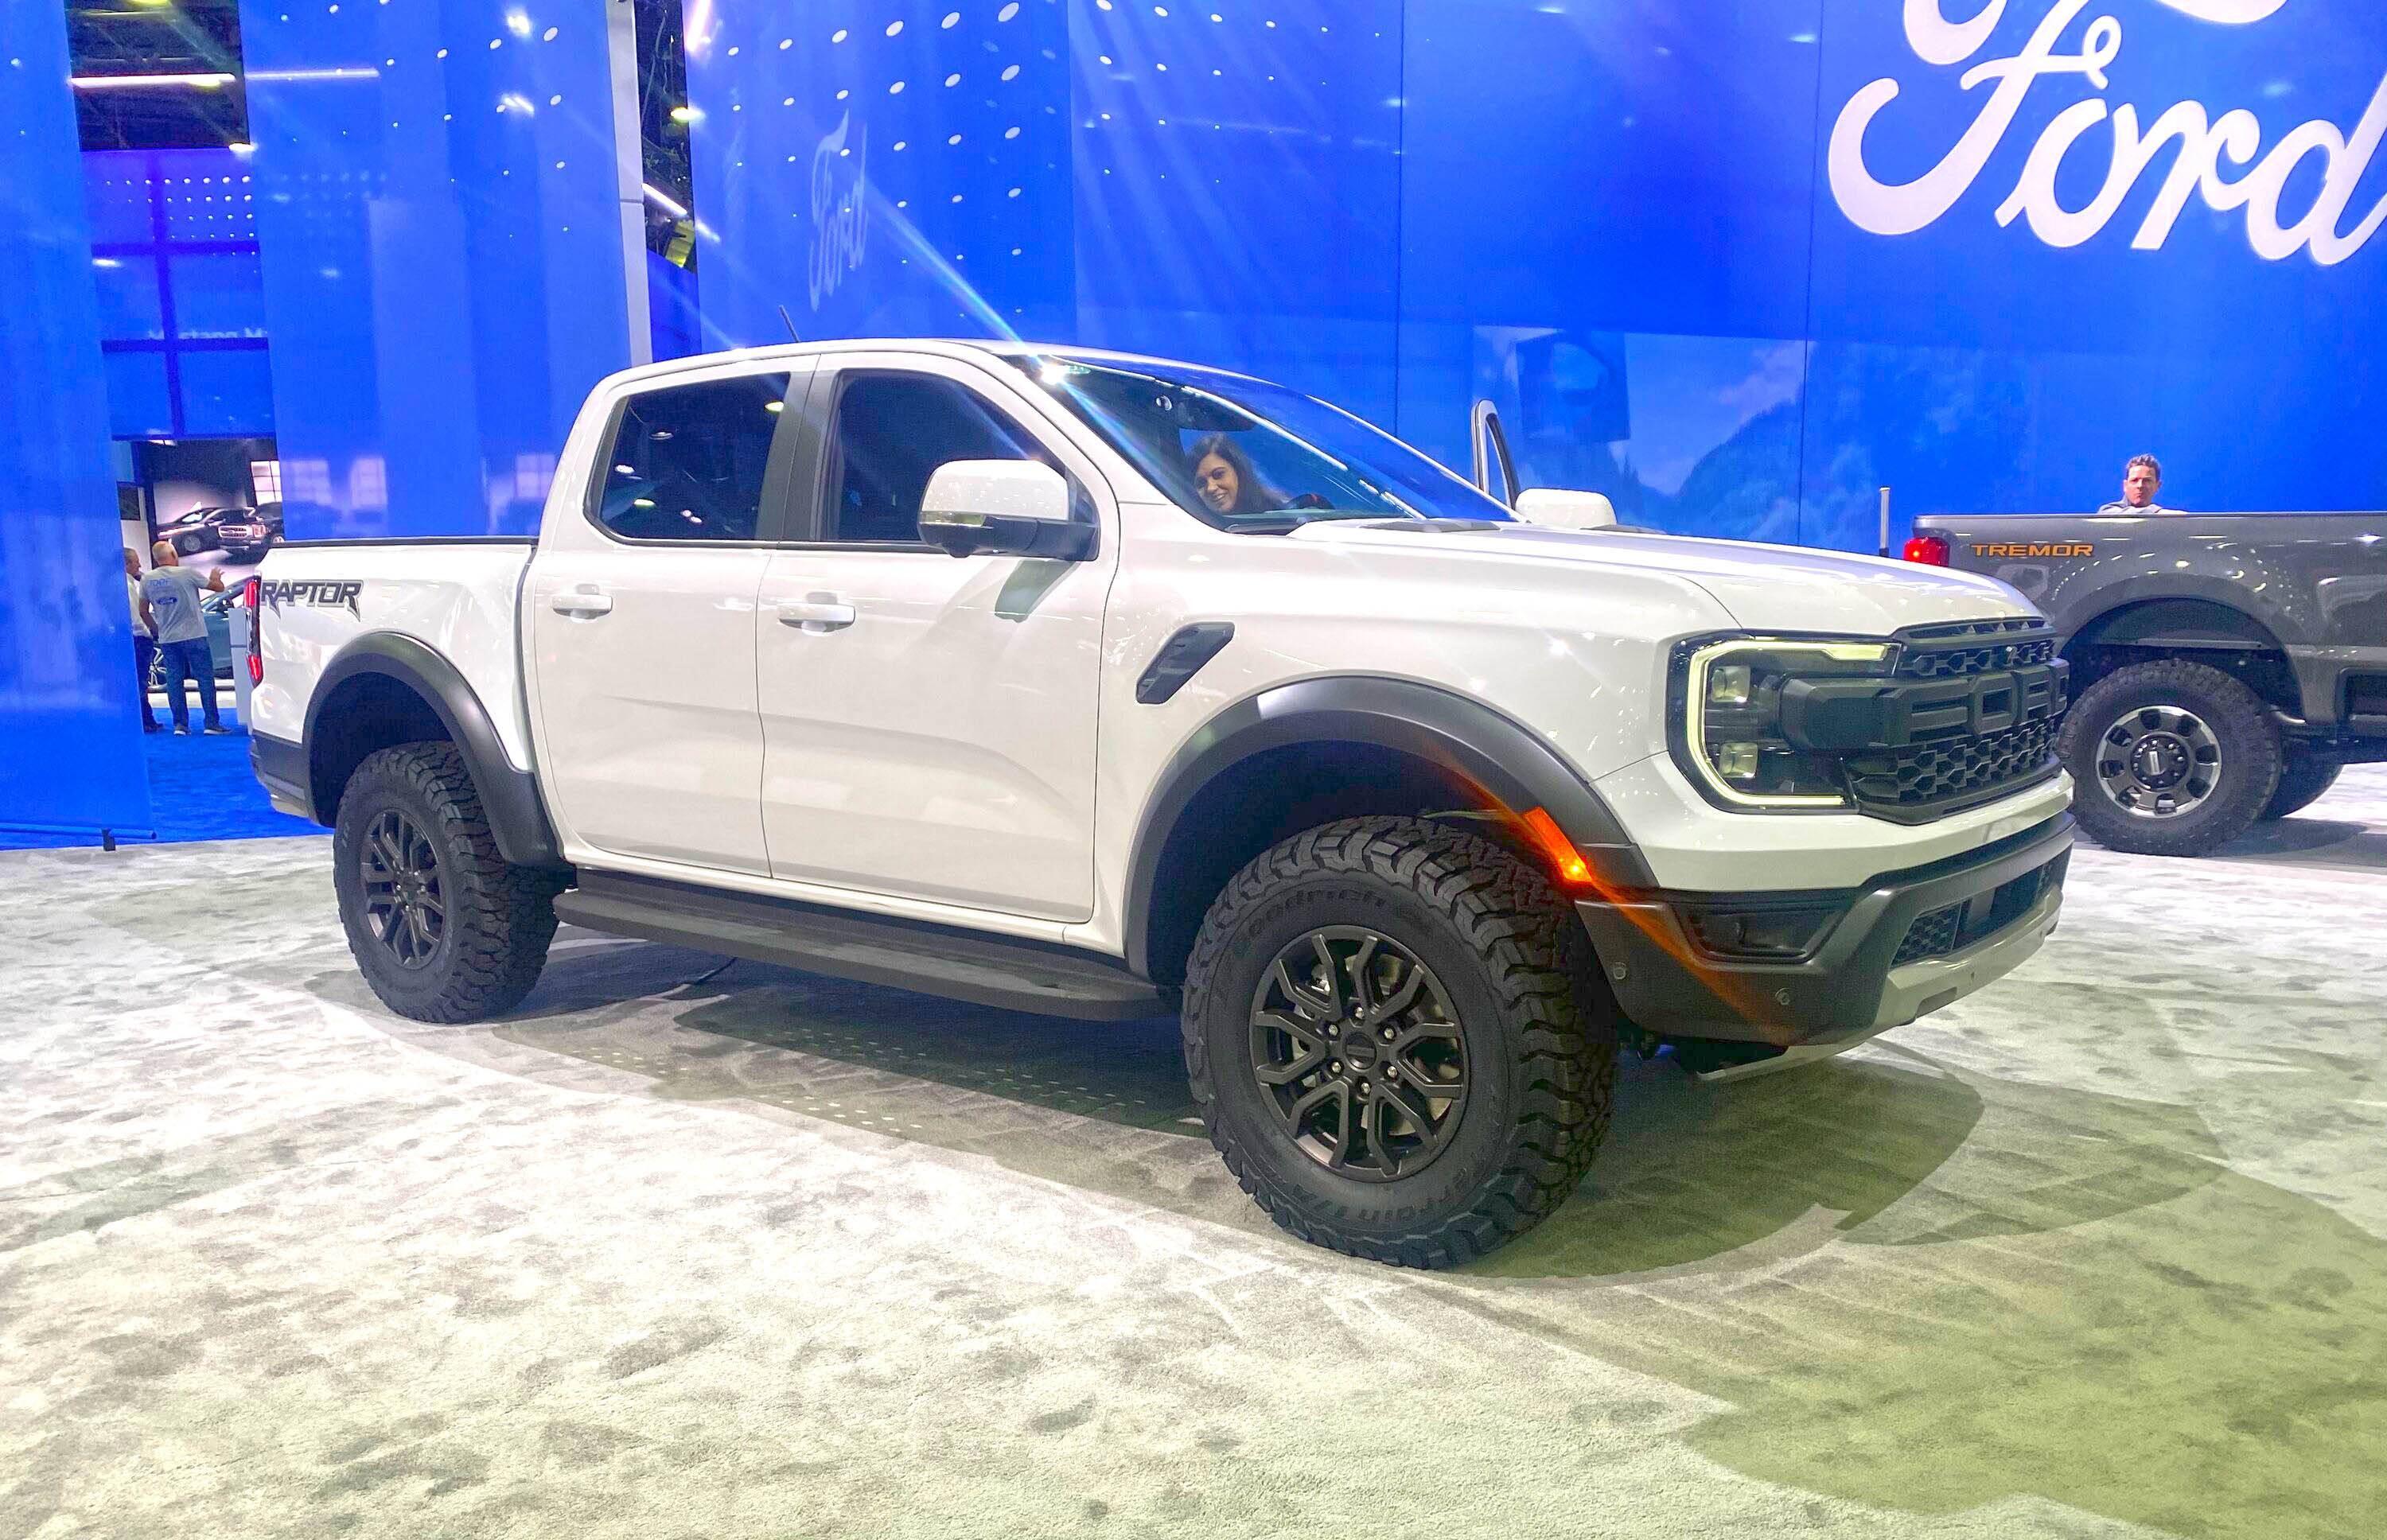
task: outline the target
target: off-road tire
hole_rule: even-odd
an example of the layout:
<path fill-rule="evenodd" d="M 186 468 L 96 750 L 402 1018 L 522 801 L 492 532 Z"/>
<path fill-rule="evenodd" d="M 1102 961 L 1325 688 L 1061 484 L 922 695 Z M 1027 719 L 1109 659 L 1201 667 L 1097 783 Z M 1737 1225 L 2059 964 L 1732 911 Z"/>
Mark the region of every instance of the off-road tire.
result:
<path fill-rule="evenodd" d="M 360 764 L 345 787 L 336 814 L 334 847 L 335 891 L 351 953 L 373 991 L 392 1011 L 415 1020 L 441 1023 L 470 1023 L 500 1015 L 518 1005 L 539 978 L 557 924 L 553 901 L 562 883 L 555 874 L 514 866 L 500 855 L 474 784 L 458 749 L 448 742 L 418 742 L 376 751 Z M 378 816 L 392 810 L 411 820 L 436 852 L 446 915 L 438 944 L 420 967 L 405 967 L 367 925 L 361 860 L 365 834 Z"/>
<path fill-rule="evenodd" d="M 2270 802 L 2280 779 L 2284 746 L 2260 699 L 2242 683 L 2210 666 L 2180 659 L 2168 659 L 2121 668 L 2099 680 L 2073 704 L 2059 738 L 2058 753 L 2076 782 L 2075 815 L 2087 832 L 2110 850 L 2168 856 L 2199 856 L 2212 852 L 2246 832 Z M 2125 713 L 2146 707 L 2179 707 L 2199 717 L 2218 741 L 2220 776 L 2203 803 L 2170 818 L 2136 815 L 2115 801 L 2099 774 L 2103 734 Z"/>
<path fill-rule="evenodd" d="M 1365 817 L 1336 822 L 1284 840 L 1241 871 L 1210 908 L 1189 960 L 1182 1011 L 1184 1050 L 1194 1097 L 1215 1146 L 1242 1185 L 1279 1224 L 1302 1239 L 1354 1256 L 1415 1268 L 1448 1268 L 1480 1256 L 1541 1222 L 1567 1198 L 1588 1168 L 1609 1124 L 1615 1071 L 1617 1008 L 1578 920 L 1542 874 L 1492 841 L 1411 817 Z M 1254 994 L 1280 951 L 1320 927 L 1358 926 L 1381 933 L 1424 962 L 1444 987 L 1461 1029 L 1470 1092 L 1442 1153 L 1413 1175 L 1365 1182 L 1332 1170 L 1298 1147 L 1256 1078 L 1249 1050 Z"/>
<path fill-rule="evenodd" d="M 2302 811 L 2330 790 L 2343 769 L 2340 762 L 2309 753 L 2291 751 L 2286 758 L 2277 789 L 2258 817 L 2262 821 L 2278 821 Z"/>

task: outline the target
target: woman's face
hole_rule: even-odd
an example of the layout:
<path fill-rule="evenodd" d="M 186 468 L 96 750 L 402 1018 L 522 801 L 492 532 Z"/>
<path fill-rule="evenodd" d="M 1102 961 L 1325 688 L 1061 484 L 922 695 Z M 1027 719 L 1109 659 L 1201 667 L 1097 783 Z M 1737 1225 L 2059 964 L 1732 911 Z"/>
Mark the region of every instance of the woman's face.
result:
<path fill-rule="evenodd" d="M 1214 450 L 1203 457 L 1196 468 L 1197 491 L 1205 502 L 1214 512 L 1226 513 L 1234 511 L 1241 495 L 1240 480 L 1233 466 Z"/>

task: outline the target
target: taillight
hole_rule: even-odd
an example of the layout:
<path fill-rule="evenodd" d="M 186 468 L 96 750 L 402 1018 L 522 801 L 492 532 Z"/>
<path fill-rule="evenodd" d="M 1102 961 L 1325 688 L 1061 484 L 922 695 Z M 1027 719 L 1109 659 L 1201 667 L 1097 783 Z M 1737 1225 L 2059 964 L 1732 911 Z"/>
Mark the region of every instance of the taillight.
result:
<path fill-rule="evenodd" d="M 247 672 L 253 687 L 261 683 L 264 673 L 261 648 L 261 620 L 260 608 L 261 578 L 252 575 L 243 585 L 243 603 L 248 612 Z"/>
<path fill-rule="evenodd" d="M 1908 562 L 1944 567 L 1950 565 L 1951 547 L 1945 539 L 1936 536 L 1919 536 L 1908 539 L 1903 549 L 1903 559 Z"/>

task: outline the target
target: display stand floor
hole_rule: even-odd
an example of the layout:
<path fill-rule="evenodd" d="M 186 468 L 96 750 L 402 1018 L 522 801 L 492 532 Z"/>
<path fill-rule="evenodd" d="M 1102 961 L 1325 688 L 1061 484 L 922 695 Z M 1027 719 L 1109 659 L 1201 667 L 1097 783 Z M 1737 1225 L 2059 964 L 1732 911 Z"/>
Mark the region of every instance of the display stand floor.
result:
<path fill-rule="evenodd" d="M 433 1027 L 392 1016 L 362 987 L 338 928 L 321 839 L 0 854 L 0 1534 L 67 1536 L 983 1536 L 1887 1537 L 2192 1536 L 2279 1540 L 2378 1534 L 2387 1425 L 2387 766 L 2212 861 L 2161 861 L 2080 849 L 2061 928 L 2002 984 L 1838 1060 L 1733 1085 L 1699 1085 L 1663 1061 L 1624 1066 L 1610 1142 L 1578 1195 L 1523 1241 L 1457 1274 L 1406 1273 L 1308 1248 L 1267 1223 L 1192 1124 L 1175 1024 L 1043 1020 L 716 959 L 567 929 L 526 1005 L 496 1024 Z"/>
<path fill-rule="evenodd" d="M 249 762 L 249 738 L 243 727 L 214 738 L 196 732 L 189 736 L 175 735 L 169 723 L 159 733 L 143 735 L 147 776 L 158 842 L 240 839 L 325 832 L 316 826 L 273 810 Z M 0 828 L 0 850 L 98 847 L 103 842 L 97 834 L 30 834 Z"/>

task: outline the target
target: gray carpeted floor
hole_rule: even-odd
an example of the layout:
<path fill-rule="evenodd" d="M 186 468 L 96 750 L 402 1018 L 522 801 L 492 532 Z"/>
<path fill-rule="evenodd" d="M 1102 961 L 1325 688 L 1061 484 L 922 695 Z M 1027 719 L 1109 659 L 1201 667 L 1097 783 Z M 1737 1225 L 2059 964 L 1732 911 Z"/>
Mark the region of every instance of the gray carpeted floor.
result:
<path fill-rule="evenodd" d="M 1228 1536 L 1325 1534 L 1457 1536 L 2374 1536 L 2387 1529 L 2387 770 L 2374 769 L 2219 860 L 2173 864 L 2082 850 L 2063 929 L 2005 984 L 1838 1062 L 1736 1086 L 1701 1088 L 1662 1064 L 1628 1067 L 1610 1142 L 1586 1188 L 1544 1230 L 1468 1273 L 1407 1274 L 1307 1249 L 1264 1222 L 1191 1126 L 1171 1022 L 1100 1028 L 1010 1016 L 742 965 L 699 985 L 713 958 L 568 932 L 530 1005 L 496 1027 L 428 1029 L 378 1010 L 344 954 L 319 839 L 0 857 L 0 1535 Z"/>

